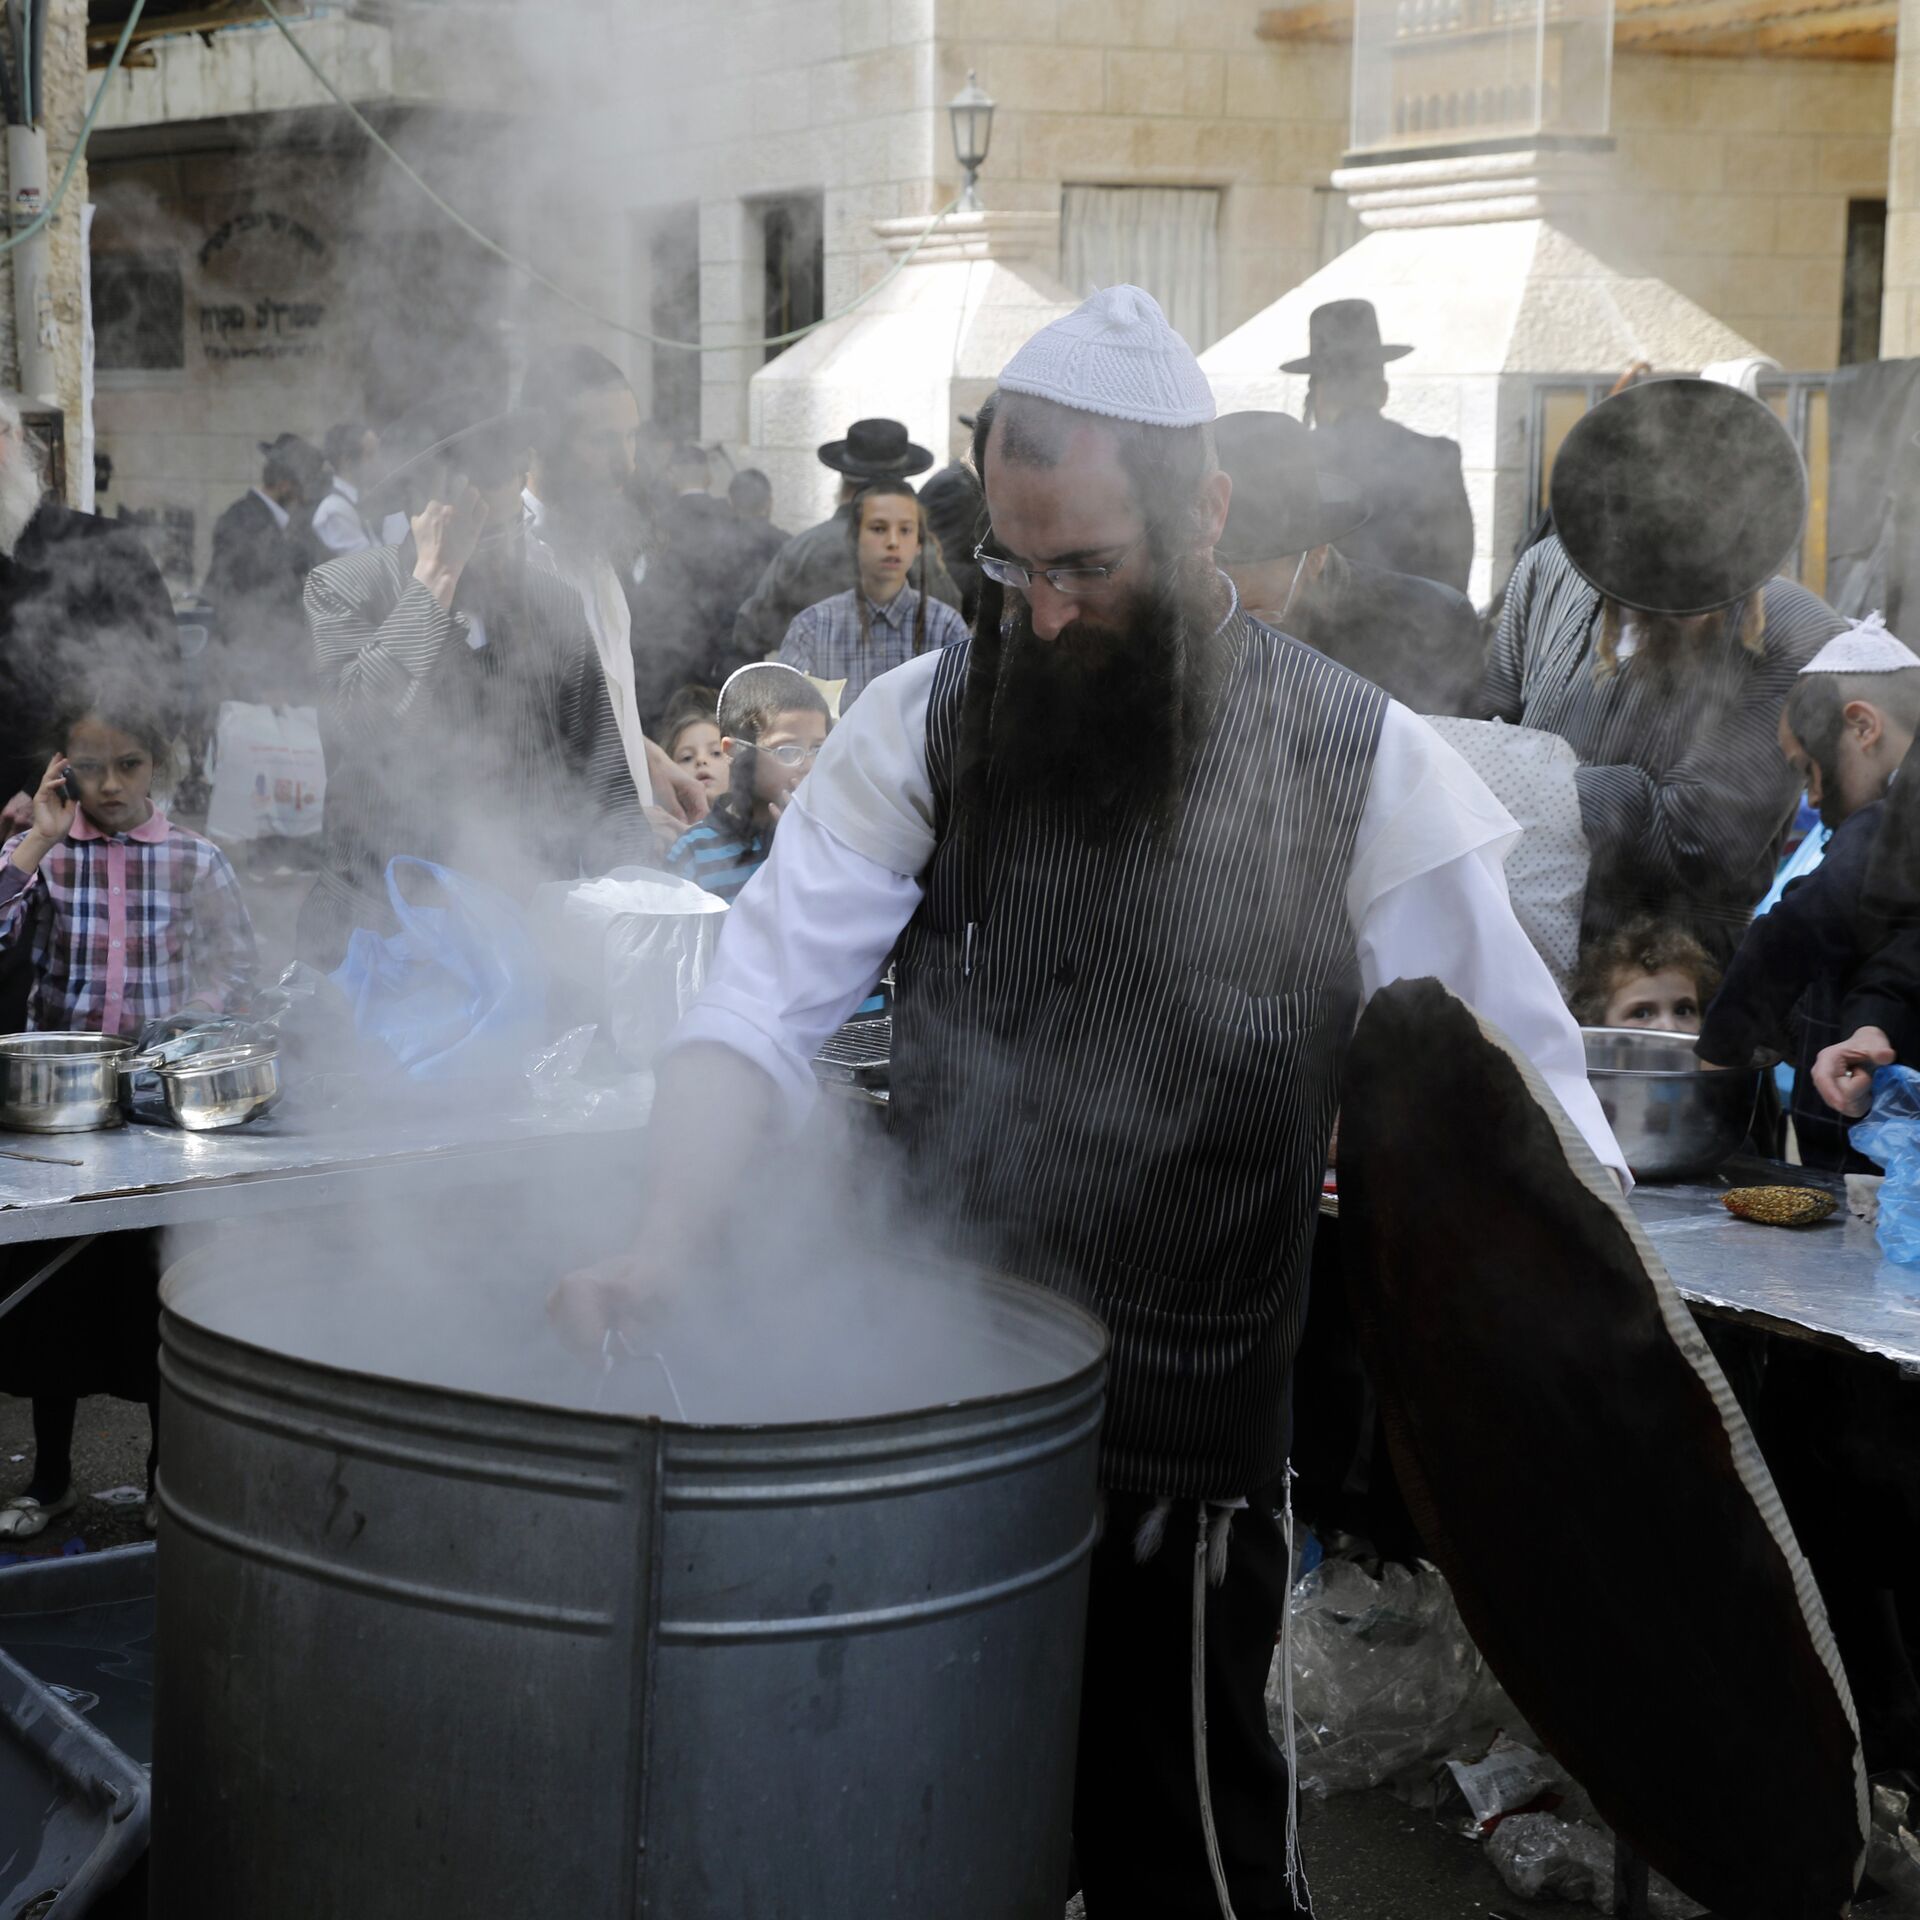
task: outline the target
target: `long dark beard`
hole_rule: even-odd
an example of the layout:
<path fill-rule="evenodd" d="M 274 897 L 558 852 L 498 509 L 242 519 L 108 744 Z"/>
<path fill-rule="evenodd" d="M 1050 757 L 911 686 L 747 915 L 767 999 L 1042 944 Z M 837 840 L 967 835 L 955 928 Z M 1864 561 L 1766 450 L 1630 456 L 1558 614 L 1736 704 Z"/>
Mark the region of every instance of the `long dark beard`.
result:
<path fill-rule="evenodd" d="M 1036 638 L 1025 603 L 1002 625 L 999 593 L 983 597 L 963 720 L 960 791 L 962 807 L 1004 803 L 1065 808 L 1080 835 L 1095 842 L 1144 823 L 1158 836 L 1170 837 L 1180 824 L 1192 765 L 1210 723 L 1221 652 L 1215 631 L 1224 608 L 1217 573 L 1202 561 L 1182 558 L 1154 569 L 1156 582 L 1111 627 L 1073 625 L 1052 642 Z"/>

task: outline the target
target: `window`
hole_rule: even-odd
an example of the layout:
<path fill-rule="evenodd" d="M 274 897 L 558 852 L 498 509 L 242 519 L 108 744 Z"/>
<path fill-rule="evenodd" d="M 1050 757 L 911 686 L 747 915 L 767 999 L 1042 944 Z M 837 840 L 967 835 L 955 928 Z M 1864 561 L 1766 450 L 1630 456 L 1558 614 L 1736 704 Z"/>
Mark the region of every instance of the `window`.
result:
<path fill-rule="evenodd" d="M 1069 186 L 1064 189 L 1062 220 L 1063 279 L 1077 298 L 1112 284 L 1137 284 L 1155 297 L 1176 329 L 1198 353 L 1218 337 L 1218 225 L 1221 195 L 1218 189 Z"/>
<path fill-rule="evenodd" d="M 694 203 L 666 209 L 652 225 L 648 241 L 650 330 L 663 339 L 697 342 L 701 337 L 699 208 Z M 651 354 L 651 418 L 678 439 L 698 439 L 700 429 L 701 355 L 679 349 L 656 347 Z"/>
<path fill-rule="evenodd" d="M 92 319 L 95 335 L 95 365 L 101 371 L 159 371 L 184 369 L 184 307 L 181 271 L 176 255 L 105 253 L 90 262 Z"/>
<path fill-rule="evenodd" d="M 763 335 L 770 340 L 819 321 L 824 315 L 824 236 L 823 203 L 819 196 L 804 196 L 767 203 L 762 207 L 763 270 Z M 785 349 L 775 344 L 764 351 L 769 361 Z"/>
<path fill-rule="evenodd" d="M 1852 200 L 1848 204 L 1839 364 L 1847 365 L 1876 360 L 1879 354 L 1887 216 L 1886 200 Z"/>

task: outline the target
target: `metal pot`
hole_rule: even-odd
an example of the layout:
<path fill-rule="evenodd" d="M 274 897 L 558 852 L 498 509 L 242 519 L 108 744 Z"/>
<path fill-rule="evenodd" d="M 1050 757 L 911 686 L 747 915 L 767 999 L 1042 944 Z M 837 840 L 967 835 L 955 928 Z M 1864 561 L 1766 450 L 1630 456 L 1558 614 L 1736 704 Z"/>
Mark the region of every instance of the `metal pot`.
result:
<path fill-rule="evenodd" d="M 1059 1920 L 1067 1847 L 1106 1338 L 1101 1325 L 1059 1296 L 981 1275 L 996 1347 L 1020 1360 L 1024 1383 L 981 1398 L 874 1417 L 756 1426 L 628 1417 L 437 1387 L 272 1352 L 223 1330 L 227 1301 L 251 1302 L 259 1329 L 307 1326 L 323 1350 L 401 1364 L 388 1340 L 349 1338 L 354 1300 L 402 1300 L 428 1277 L 418 1248 L 360 1257 L 352 1273 L 289 1272 L 284 1243 L 241 1236 L 177 1263 L 163 1282 L 161 1559 L 156 1671 L 152 1911 L 158 1920 L 411 1920 L 423 1913 L 632 1916 L 979 1916 L 981 1920 Z M 901 1284 L 956 1285 L 959 1275 L 932 1268 Z"/>
<path fill-rule="evenodd" d="M 118 1097 L 118 1065 L 132 1042 L 94 1032 L 40 1032 L 0 1036 L 0 1127 L 29 1132 L 63 1132 L 102 1129 L 123 1124 Z"/>
<path fill-rule="evenodd" d="M 277 1049 L 264 1043 L 206 1051 L 160 1065 L 157 1070 L 164 1092 L 168 1116 L 178 1127 L 198 1131 L 237 1127 L 268 1111 L 278 1101 L 280 1090 Z"/>
<path fill-rule="evenodd" d="M 1756 1068 L 1710 1071 L 1703 1068 L 1691 1035 L 1636 1028 L 1582 1028 L 1589 1079 L 1635 1179 L 1654 1183 L 1701 1179 L 1711 1174 L 1741 1145 L 1752 1123 L 1761 1070 Z"/>

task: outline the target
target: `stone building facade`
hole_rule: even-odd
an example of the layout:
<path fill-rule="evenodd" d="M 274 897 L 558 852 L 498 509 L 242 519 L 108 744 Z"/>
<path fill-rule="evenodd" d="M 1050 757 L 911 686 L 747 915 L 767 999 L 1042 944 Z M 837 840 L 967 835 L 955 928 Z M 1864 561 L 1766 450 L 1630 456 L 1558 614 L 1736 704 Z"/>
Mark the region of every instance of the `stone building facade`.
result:
<path fill-rule="evenodd" d="M 750 381 L 768 361 L 765 333 L 842 309 L 898 261 L 898 221 L 930 217 L 959 190 L 944 104 L 973 70 L 999 104 L 981 195 L 990 209 L 1061 217 L 1059 279 L 1082 293 L 1086 205 L 1112 223 L 1145 191 L 1202 220 L 1205 334 L 1226 336 L 1355 242 L 1361 229 L 1332 179 L 1347 147 L 1351 59 L 1341 31 L 1290 38 L 1261 0 L 556 0 L 489 7 L 449 1 L 394 13 L 401 27 L 323 16 L 303 26 L 319 59 L 414 152 L 434 153 L 438 127 L 491 141 L 477 193 L 471 149 L 449 148 L 448 190 L 483 226 L 617 324 L 603 328 L 508 276 L 461 279 L 460 321 L 492 330 L 511 360 L 554 332 L 595 341 L 624 363 L 663 427 L 753 459 Z M 1833 366 L 1863 253 L 1888 196 L 1892 62 L 1618 51 L 1613 67 L 1612 150 L 1588 207 L 1593 244 L 1658 277 L 1790 369 Z M 255 27 L 157 42 L 158 66 L 120 76 L 96 153 L 99 256 L 160 208 L 192 261 L 229 212 L 229 189 L 295 207 L 347 279 L 365 287 L 369 253 L 419 248 L 416 278 L 472 267 L 450 225 L 328 121 L 339 117 L 268 33 Z M 98 422 L 128 503 L 189 505 L 198 528 L 248 481 L 252 443 L 288 425 L 310 433 L 386 398 L 395 368 L 369 368 L 368 302 L 329 298 L 326 351 L 273 367 L 201 360 L 172 388 L 102 370 Z M 792 522 L 815 510 L 815 477 L 781 461 L 779 514 Z M 490 36 L 514 56 L 490 66 L 474 52 Z M 197 352 L 205 313 L 190 307 L 185 327 Z M 328 153 L 327 169 L 301 167 L 300 151 Z M 651 345 L 647 332 L 697 347 Z"/>

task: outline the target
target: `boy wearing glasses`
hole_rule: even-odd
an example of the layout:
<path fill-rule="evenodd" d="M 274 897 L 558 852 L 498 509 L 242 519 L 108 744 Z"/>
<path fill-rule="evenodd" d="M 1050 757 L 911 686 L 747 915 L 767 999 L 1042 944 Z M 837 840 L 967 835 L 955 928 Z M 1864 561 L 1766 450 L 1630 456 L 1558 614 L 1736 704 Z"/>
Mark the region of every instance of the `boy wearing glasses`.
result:
<path fill-rule="evenodd" d="M 722 751 L 730 771 L 728 791 L 703 820 L 679 837 L 667 856 L 670 869 L 730 903 L 770 855 L 775 827 L 788 800 L 812 766 L 829 732 L 829 711 L 823 695 L 804 674 L 775 662 L 740 668 L 723 686 L 717 708 Z"/>

